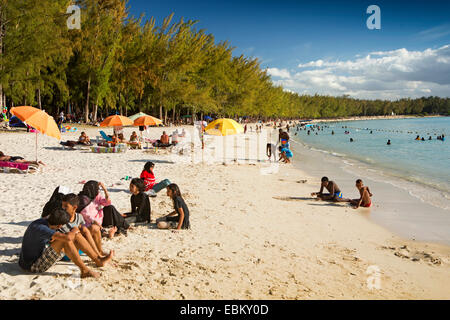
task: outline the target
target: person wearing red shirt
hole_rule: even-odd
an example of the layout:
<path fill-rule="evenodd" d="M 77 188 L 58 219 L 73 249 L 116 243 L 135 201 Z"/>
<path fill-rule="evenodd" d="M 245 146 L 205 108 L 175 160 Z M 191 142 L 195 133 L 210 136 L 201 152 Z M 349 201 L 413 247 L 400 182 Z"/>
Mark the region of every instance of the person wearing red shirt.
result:
<path fill-rule="evenodd" d="M 156 179 L 153 171 L 155 164 L 152 162 L 147 162 L 144 167 L 144 169 L 139 177 L 144 180 L 145 186 L 145 191 L 148 195 L 152 197 L 156 197 L 156 193 L 157 193 L 172 183 L 167 179 L 164 180 L 158 183 L 156 183 Z"/>

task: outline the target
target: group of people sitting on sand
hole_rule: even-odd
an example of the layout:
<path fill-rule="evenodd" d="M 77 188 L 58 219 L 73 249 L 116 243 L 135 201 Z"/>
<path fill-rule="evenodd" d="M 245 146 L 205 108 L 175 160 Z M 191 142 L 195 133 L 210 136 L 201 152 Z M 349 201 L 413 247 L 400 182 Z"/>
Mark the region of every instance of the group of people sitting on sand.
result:
<path fill-rule="evenodd" d="M 321 180 L 321 184 L 320 191 L 312 193 L 311 196 L 316 196 L 318 200 L 337 202 L 347 202 L 351 204 L 354 209 L 361 207 L 368 208 L 372 206 L 371 198 L 373 195 L 370 191 L 369 187 L 364 185 L 361 179 L 356 180 L 355 186 L 358 190 L 360 194 L 360 199 L 344 199 L 342 193 L 336 182 L 328 180 L 328 177 L 323 177 Z M 325 188 L 329 193 L 323 193 Z"/>
<path fill-rule="evenodd" d="M 35 273 L 43 273 L 49 269 L 65 256 L 80 268 L 82 278 L 87 277 L 99 277 L 98 273 L 88 268 L 81 258 L 79 250 L 86 254 L 98 267 L 102 267 L 114 257 L 114 249 L 108 253 L 103 250 L 102 238 L 112 238 L 118 235 L 127 235 L 128 230 L 131 230 L 130 223 L 151 223 L 151 206 L 148 191 L 153 190 L 155 194 L 165 187 L 167 191 L 167 195 L 172 201 L 174 211 L 156 220 L 157 229 L 174 229 L 178 230 L 190 228 L 189 211 L 178 186 L 166 180 L 156 184 L 153 172 L 154 164 L 147 162 L 142 173 L 143 178 L 136 178 L 131 180 L 129 187 L 131 194 L 131 212 L 122 214 L 113 206 L 107 189 L 103 183 L 96 181 L 89 181 L 84 184 L 82 190 L 77 194 L 71 193 L 67 187 L 60 186 L 56 188 L 50 199 L 44 207 L 41 218 L 31 223 L 28 227 L 23 238 L 19 261 L 19 265 L 25 270 Z"/>

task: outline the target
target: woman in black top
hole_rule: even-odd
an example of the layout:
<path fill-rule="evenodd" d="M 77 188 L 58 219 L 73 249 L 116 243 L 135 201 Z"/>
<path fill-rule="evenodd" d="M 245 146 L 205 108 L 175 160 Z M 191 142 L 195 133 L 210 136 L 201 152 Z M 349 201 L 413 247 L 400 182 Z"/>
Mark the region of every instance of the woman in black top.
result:
<path fill-rule="evenodd" d="M 145 222 L 150 223 L 151 219 L 151 207 L 149 197 L 145 192 L 145 183 L 142 179 L 134 178 L 130 184 L 130 192 L 132 193 L 131 200 L 131 212 L 123 215 L 126 217 L 132 217 L 132 216 L 136 217 L 136 221 L 137 223 L 141 222 Z"/>
<path fill-rule="evenodd" d="M 189 210 L 184 200 L 181 195 L 179 188 L 176 184 L 170 184 L 167 188 L 167 195 L 172 199 L 175 211 L 157 220 L 157 227 L 160 229 L 175 229 L 179 230 L 184 229 L 190 229 Z"/>

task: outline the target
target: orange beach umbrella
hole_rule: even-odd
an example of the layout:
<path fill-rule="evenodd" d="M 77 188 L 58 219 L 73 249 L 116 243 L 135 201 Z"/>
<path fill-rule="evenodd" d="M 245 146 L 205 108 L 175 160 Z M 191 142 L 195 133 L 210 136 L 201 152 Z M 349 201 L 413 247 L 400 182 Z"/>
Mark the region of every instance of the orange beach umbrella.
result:
<path fill-rule="evenodd" d="M 22 121 L 42 133 L 55 138 L 59 140 L 61 139 L 61 134 L 56 123 L 53 118 L 45 112 L 39 109 L 33 107 L 27 106 L 23 106 L 19 107 L 15 107 L 11 108 L 10 112 Z M 37 131 L 36 133 L 36 162 L 37 160 Z"/>
<path fill-rule="evenodd" d="M 146 115 L 148 116 L 144 116 L 140 117 L 134 121 L 134 126 L 145 126 L 158 125 L 162 124 L 162 121 L 160 119 L 150 116 Z"/>
<path fill-rule="evenodd" d="M 133 125 L 133 121 L 130 119 L 124 116 L 117 115 L 113 115 L 113 116 L 108 117 L 99 125 L 102 127 L 114 127 L 127 126 L 131 126 Z"/>

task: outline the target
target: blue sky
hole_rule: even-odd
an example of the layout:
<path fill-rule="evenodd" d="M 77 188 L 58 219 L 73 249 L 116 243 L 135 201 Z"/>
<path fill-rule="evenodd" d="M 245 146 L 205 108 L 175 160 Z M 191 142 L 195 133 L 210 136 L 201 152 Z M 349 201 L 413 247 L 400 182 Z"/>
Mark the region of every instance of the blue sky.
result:
<path fill-rule="evenodd" d="M 231 0 L 220 2 L 195 0 L 187 1 L 173 0 L 159 1 L 129 0 L 132 15 L 145 14 L 146 18 L 155 17 L 158 24 L 173 11 L 177 21 L 182 17 L 199 21 L 197 27 L 213 34 L 217 41 L 228 40 L 235 48 L 235 55 L 243 54 L 259 58 L 263 68 L 269 68 L 274 82 L 296 92 L 312 94 L 316 93 L 333 95 L 348 94 L 358 97 L 373 98 L 379 97 L 393 99 L 405 96 L 420 96 L 424 93 L 450 97 L 450 76 L 437 75 L 445 81 L 430 82 L 430 75 L 424 75 L 421 59 L 426 59 L 431 71 L 446 69 L 449 52 L 445 46 L 450 44 L 450 1 L 378 1 L 307 1 Z M 381 30 L 369 30 L 365 24 L 369 16 L 366 12 L 368 5 L 377 4 L 381 10 Z M 382 79 L 372 73 L 382 73 L 395 69 L 401 74 L 388 74 L 396 90 L 383 90 Z M 371 68 L 372 75 L 368 75 L 361 60 L 374 52 L 379 54 L 369 56 L 367 67 Z M 388 63 L 384 69 L 375 69 L 381 63 Z M 405 77 L 405 72 L 413 72 L 412 77 Z M 324 82 L 316 78 L 322 74 Z M 366 83 L 362 88 L 354 84 Z M 321 60 L 326 64 L 313 63 Z"/>

